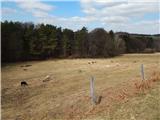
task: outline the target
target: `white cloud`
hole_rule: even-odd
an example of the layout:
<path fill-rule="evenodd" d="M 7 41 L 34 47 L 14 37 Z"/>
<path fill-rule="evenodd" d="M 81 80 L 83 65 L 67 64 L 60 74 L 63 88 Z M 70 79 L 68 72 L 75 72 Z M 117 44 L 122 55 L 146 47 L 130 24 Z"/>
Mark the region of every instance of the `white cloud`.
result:
<path fill-rule="evenodd" d="M 120 24 L 128 22 L 129 20 L 130 19 L 126 17 L 116 16 L 112 16 L 110 17 L 104 17 L 100 20 L 105 24 L 112 24 L 112 23 L 114 24 L 117 23 L 115 24 L 119 23 L 117 24 L 122 23 Z"/>
<path fill-rule="evenodd" d="M 46 4 L 46 3 L 35 0 L 30 1 L 32 0 L 21 0 L 23 1 L 17 0 L 16 2 L 18 6 L 26 11 L 31 13 L 34 17 L 38 18 L 45 17 L 49 17 L 49 15 L 50 17 L 49 12 L 55 8 L 54 6 Z"/>
<path fill-rule="evenodd" d="M 35 11 L 34 9 L 32 12 L 33 16 L 40 18 L 43 17 L 41 18 L 46 17 L 50 16 L 49 15 L 48 13 L 43 11 L 37 10 Z"/>
<path fill-rule="evenodd" d="M 147 13 L 156 12 L 160 9 L 159 8 L 158 4 L 154 2 L 150 3 L 134 2 L 118 1 L 120 2 L 113 2 L 113 0 L 109 0 L 112 2 L 98 2 L 94 0 L 95 1 L 89 1 L 87 2 L 83 0 L 81 2 L 82 6 L 81 4 L 83 10 L 81 10 L 87 14 L 93 14 L 97 16 L 112 15 L 112 16 L 117 15 L 130 15 L 128 16 L 133 15 L 145 14 Z"/>
<path fill-rule="evenodd" d="M 84 26 L 86 26 L 91 23 L 95 21 L 96 21 L 97 18 L 91 17 L 87 16 L 89 17 L 83 17 L 75 16 L 66 18 L 64 17 L 51 16 L 49 17 L 41 18 L 37 19 L 37 22 L 40 23 L 51 24 L 61 27 L 65 28 L 69 28 L 75 30 L 82 28 Z"/>
<path fill-rule="evenodd" d="M 133 0 L 135 1 L 131 0 L 128 0 L 128 2 L 136 2 L 147 3 L 151 3 L 155 2 L 158 3 L 160 1 L 158 0 Z"/>
<path fill-rule="evenodd" d="M 128 30 L 133 33 L 137 32 L 138 33 L 153 34 L 158 33 L 156 34 L 160 33 L 160 21 L 158 20 L 154 20 L 150 21 L 143 21 L 129 25 L 128 26 Z"/>
<path fill-rule="evenodd" d="M 132 33 L 136 33 L 149 34 L 159 34 L 160 32 L 160 21 L 158 20 L 154 20 L 148 21 L 150 20 L 144 20 L 144 21 L 132 23 L 128 23 L 130 22 L 123 24 L 118 24 L 120 25 L 114 24 L 107 24 L 109 25 L 105 27 L 106 30 L 110 30 L 111 29 L 115 31 L 124 31 Z"/>
<path fill-rule="evenodd" d="M 3 16 L 4 15 L 13 14 L 17 12 L 15 9 L 4 7 L 6 8 L 1 8 L 1 12 Z"/>
<path fill-rule="evenodd" d="M 22 8 L 28 11 L 31 11 L 35 9 L 37 10 L 48 11 L 52 10 L 54 7 L 50 5 L 46 4 L 36 0 L 37 1 L 33 0 L 32 1 L 30 0 L 27 1 L 27 0 L 24 1 L 17 1 L 18 5 Z"/>
<path fill-rule="evenodd" d="M 159 23 L 160 22 L 155 22 L 158 20 L 146 21 L 144 22 L 145 19 L 143 18 L 145 15 L 154 14 L 160 12 L 159 8 L 160 2 L 160 1 L 156 0 L 141 0 L 137 1 L 125 0 L 81 0 L 82 11 L 87 15 L 85 16 L 93 16 L 100 19 L 97 20 L 97 24 L 98 22 L 101 23 L 105 28 L 107 27 L 110 29 L 112 29 L 120 31 L 137 32 L 142 33 L 151 33 L 155 32 L 156 33 L 160 33 L 160 30 L 157 28 L 160 28 Z"/>
<path fill-rule="evenodd" d="M 150 1 L 152 0 L 147 0 L 147 2 L 144 2 L 144 0 L 134 1 L 134 2 L 130 0 L 80 0 L 81 5 L 82 9 L 82 11 L 86 15 L 82 17 L 78 16 L 66 17 L 61 17 L 55 16 L 49 13 L 53 10 L 55 10 L 55 6 L 50 5 L 44 2 L 27 0 L 29 1 L 24 0 L 22 1 L 16 0 L 16 2 L 20 8 L 24 9 L 25 11 L 29 12 L 37 19 L 37 23 L 42 23 L 51 24 L 63 27 L 71 28 L 71 29 L 75 30 L 79 29 L 84 26 L 90 27 L 98 24 L 100 26 L 94 26 L 97 27 L 101 26 L 109 30 L 112 29 L 116 31 L 126 31 L 130 32 L 149 33 L 158 33 L 160 30 L 158 30 L 159 26 L 159 22 L 155 20 L 149 21 L 145 21 L 143 17 L 145 15 L 159 12 L 159 8 L 158 1 L 156 0 Z M 137 19 L 134 22 L 133 19 Z"/>
<path fill-rule="evenodd" d="M 63 27 L 70 28 L 74 30 L 79 29 L 84 26 L 85 26 L 89 23 L 94 22 L 92 21 L 96 21 L 96 19 L 98 19 L 93 16 L 88 16 L 82 17 L 78 16 L 66 17 L 61 17 L 55 16 L 52 14 L 49 13 L 51 12 L 49 11 L 54 10 L 55 6 L 52 6 L 45 3 L 44 2 L 32 1 L 28 0 L 30 1 L 16 1 L 16 2 L 18 6 L 26 11 L 31 13 L 36 19 L 37 20 L 36 23 L 40 23 L 51 24 Z"/>

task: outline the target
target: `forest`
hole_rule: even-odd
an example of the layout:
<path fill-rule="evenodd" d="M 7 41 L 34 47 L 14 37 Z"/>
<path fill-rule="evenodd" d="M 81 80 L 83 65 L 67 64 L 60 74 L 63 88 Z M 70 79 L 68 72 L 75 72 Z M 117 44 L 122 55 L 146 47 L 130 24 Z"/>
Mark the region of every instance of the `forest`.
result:
<path fill-rule="evenodd" d="M 52 25 L 46 24 L 34 24 L 30 22 L 23 23 L 21 22 L 3 21 L 5 22 L 1 22 L 1 58 L 2 62 L 15 62 L 20 61 L 37 60 L 41 60 L 53 58 L 102 58 L 113 57 L 125 53 L 149 53 L 160 52 L 160 34 L 154 35 L 130 34 L 129 33 L 121 32 L 114 33 L 112 30 L 108 31 L 102 28 L 97 28 L 89 32 L 85 26 L 79 30 L 75 31 L 67 28 L 63 29 L 59 27 Z"/>

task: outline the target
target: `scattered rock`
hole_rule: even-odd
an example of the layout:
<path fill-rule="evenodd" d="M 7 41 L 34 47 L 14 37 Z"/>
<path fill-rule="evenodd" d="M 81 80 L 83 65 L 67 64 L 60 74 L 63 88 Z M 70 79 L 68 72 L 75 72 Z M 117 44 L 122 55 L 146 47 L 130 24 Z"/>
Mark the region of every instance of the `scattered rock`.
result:
<path fill-rule="evenodd" d="M 43 79 L 43 83 L 44 82 L 50 81 L 51 78 L 50 75 L 48 75 Z"/>
<path fill-rule="evenodd" d="M 109 66 L 111 65 L 106 65 L 107 68 L 111 67 Z"/>
<path fill-rule="evenodd" d="M 116 66 L 120 66 L 120 64 L 118 63 L 116 63 Z"/>

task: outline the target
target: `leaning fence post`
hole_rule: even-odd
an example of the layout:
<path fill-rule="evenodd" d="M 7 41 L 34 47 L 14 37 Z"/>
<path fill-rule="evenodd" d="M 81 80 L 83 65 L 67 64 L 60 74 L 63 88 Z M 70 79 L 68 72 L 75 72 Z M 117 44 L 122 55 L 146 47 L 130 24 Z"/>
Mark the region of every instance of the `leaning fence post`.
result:
<path fill-rule="evenodd" d="M 94 104 L 96 104 L 96 98 L 94 88 L 94 80 L 95 80 L 93 76 L 91 76 L 90 85 L 90 90 L 92 102 Z"/>
<path fill-rule="evenodd" d="M 145 80 L 144 73 L 144 67 L 142 63 L 141 66 L 141 74 L 142 80 Z"/>

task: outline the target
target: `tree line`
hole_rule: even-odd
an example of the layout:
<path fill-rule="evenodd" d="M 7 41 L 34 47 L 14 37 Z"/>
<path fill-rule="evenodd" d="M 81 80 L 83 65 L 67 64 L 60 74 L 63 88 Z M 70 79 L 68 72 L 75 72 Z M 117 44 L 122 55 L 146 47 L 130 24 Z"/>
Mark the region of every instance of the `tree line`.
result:
<path fill-rule="evenodd" d="M 151 51 L 160 51 L 160 47 L 159 40 L 155 39 L 150 36 L 145 37 L 143 36 L 130 36 L 129 34 L 119 33 L 114 33 L 112 30 L 108 32 L 101 28 L 97 28 L 88 33 L 87 27 L 83 27 L 83 28 L 74 32 L 73 30 L 69 29 L 62 29 L 61 27 L 57 27 L 53 25 L 45 24 L 47 25 L 41 24 L 35 25 L 32 23 L 11 22 L 5 21 L 1 23 L 1 58 L 2 62 L 11 62 L 31 60 L 36 60 L 54 58 L 84 58 L 91 57 L 89 58 L 96 57 L 112 57 L 123 53 L 138 52 L 142 52 L 146 50 Z"/>

